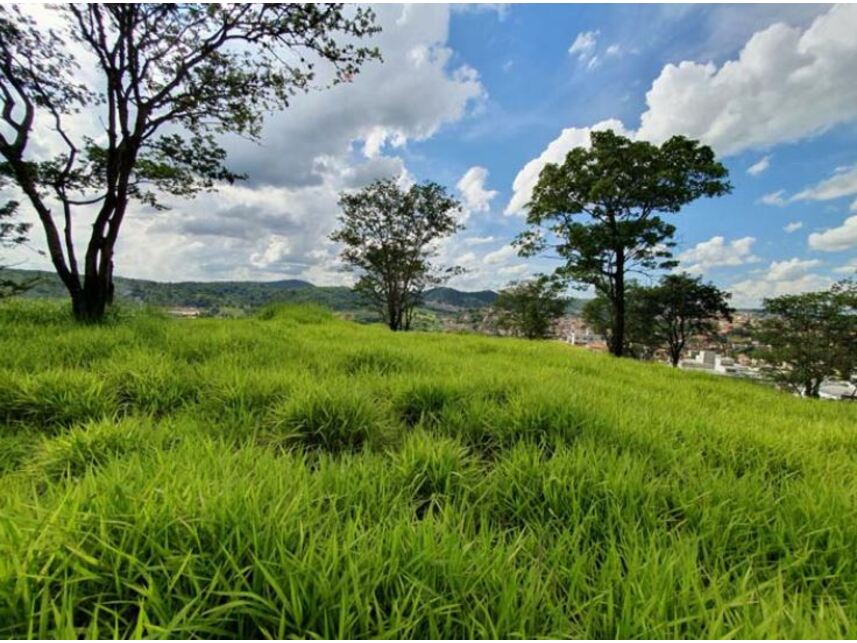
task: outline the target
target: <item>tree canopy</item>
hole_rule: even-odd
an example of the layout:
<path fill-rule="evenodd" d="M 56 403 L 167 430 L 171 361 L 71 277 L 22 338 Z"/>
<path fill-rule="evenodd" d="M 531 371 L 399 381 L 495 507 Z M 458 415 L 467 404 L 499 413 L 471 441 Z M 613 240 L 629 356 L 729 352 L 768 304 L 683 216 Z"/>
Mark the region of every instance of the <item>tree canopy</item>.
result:
<path fill-rule="evenodd" d="M 31 227 L 29 223 L 22 222 L 15 219 L 19 204 L 15 200 L 10 200 L 0 204 L 0 249 L 12 247 L 24 243 L 28 240 L 28 232 Z M 0 299 L 14 295 L 26 290 L 33 281 L 10 279 L 4 276 L 3 271 L 7 266 L 0 264 Z M 0 189 L 4 188 L 4 179 L 0 173 Z"/>
<path fill-rule="evenodd" d="M 459 202 L 448 195 L 442 186 L 431 182 L 402 189 L 394 180 L 377 180 L 360 191 L 340 194 L 340 226 L 329 238 L 344 245 L 340 257 L 350 269 L 360 274 L 354 288 L 382 315 L 386 324 L 394 331 L 410 329 L 415 307 L 419 304 L 426 289 L 440 284 L 461 270 L 455 267 L 439 267 L 431 262 L 437 251 L 434 243 L 462 228 L 457 217 L 461 209 Z"/>
<path fill-rule="evenodd" d="M 818 397 L 821 385 L 825 379 L 835 377 L 847 379 L 857 370 L 857 283 L 845 280 L 827 290 L 794 295 L 785 295 L 764 300 L 763 305 L 764 316 L 753 334 L 766 348 L 758 352 L 758 356 L 767 362 L 766 371 L 773 380 L 807 397 Z"/>
<path fill-rule="evenodd" d="M 544 339 L 550 337 L 554 322 L 564 314 L 566 306 L 566 298 L 562 296 L 566 286 L 561 280 L 545 275 L 538 275 L 532 279 L 512 284 L 500 291 L 493 307 L 498 314 L 497 327 L 530 339 Z"/>
<path fill-rule="evenodd" d="M 672 258 L 674 226 L 663 219 L 662 215 L 676 213 L 685 205 L 701 197 L 716 197 L 729 192 L 728 171 L 716 158 L 710 147 L 681 136 L 674 136 L 659 146 L 643 141 L 633 141 L 609 130 L 591 133 L 590 148 L 578 147 L 570 151 L 562 164 L 547 164 L 542 170 L 527 208 L 529 229 L 520 235 L 516 242 L 522 255 L 532 256 L 549 249 L 565 262 L 556 273 L 581 284 L 593 286 L 610 304 L 610 352 L 621 357 L 625 346 L 625 301 L 626 277 L 629 273 L 676 267 L 677 263 Z"/>
<path fill-rule="evenodd" d="M 0 136 L 0 155 L 5 173 L 12 178 L 35 210 L 44 229 L 50 259 L 71 296 L 75 316 L 84 320 L 100 320 L 111 298 L 114 248 L 130 201 L 136 201 L 151 207 L 163 208 L 162 194 L 188 196 L 243 177 L 224 167 L 226 152 L 217 137 L 229 133 L 258 139 L 265 111 L 286 107 L 296 93 L 350 79 L 366 61 L 379 56 L 377 51 L 357 43 L 378 30 L 371 10 L 334 4 L 90 4 L 60 5 L 64 26 L 57 31 L 42 27 L 18 8 L 0 8 L 0 115 L 4 128 Z M 73 221 L 83 214 L 91 215 L 91 235 L 80 267 L 73 236 Z M 50 158 L 37 157 L 32 137 L 37 129 L 63 151 Z M 99 76 L 99 86 L 86 86 L 79 81 L 82 63 Z M 73 116 L 83 113 L 95 129 L 89 133 L 73 126 Z M 318 78 L 319 67 L 331 71 Z"/>
<path fill-rule="evenodd" d="M 692 277 L 686 274 L 670 274 L 664 276 L 657 285 L 647 288 L 641 288 L 635 293 L 638 317 L 645 326 L 645 336 L 642 340 L 654 347 L 667 349 L 671 365 L 677 367 L 688 340 L 694 336 L 713 333 L 716 328 L 716 321 L 720 319 L 731 320 L 733 309 L 727 304 L 732 295 L 721 290 L 713 284 L 702 282 L 701 277 Z"/>

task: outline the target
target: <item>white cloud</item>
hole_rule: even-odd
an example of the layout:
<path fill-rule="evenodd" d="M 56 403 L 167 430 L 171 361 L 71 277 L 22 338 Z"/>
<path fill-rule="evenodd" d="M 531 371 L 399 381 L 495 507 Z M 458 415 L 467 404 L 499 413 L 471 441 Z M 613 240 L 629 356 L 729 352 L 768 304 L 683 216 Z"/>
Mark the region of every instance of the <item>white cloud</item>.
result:
<path fill-rule="evenodd" d="M 855 199 L 855 201 L 851 203 L 849 210 L 852 212 L 857 212 L 857 199 Z"/>
<path fill-rule="evenodd" d="M 803 223 L 798 221 L 799 222 L 791 222 L 785 225 L 783 229 L 785 232 L 790 233 L 797 231 L 803 227 Z"/>
<path fill-rule="evenodd" d="M 711 268 L 721 266 L 736 266 L 760 260 L 752 254 L 752 246 L 755 241 L 754 237 L 749 236 L 727 242 L 724 237 L 719 235 L 697 244 L 692 248 L 681 252 L 677 257 L 680 262 L 690 265 L 685 268 L 690 273 L 701 273 Z"/>
<path fill-rule="evenodd" d="M 747 169 L 747 173 L 753 176 L 757 176 L 763 173 L 769 168 L 771 156 L 767 155 L 762 158 L 754 164 Z"/>
<path fill-rule="evenodd" d="M 406 182 L 411 178 L 402 158 L 392 155 L 412 141 L 426 140 L 447 124 L 459 121 L 484 100 L 486 93 L 475 70 L 454 60 L 454 53 L 448 44 L 450 9 L 441 5 L 376 6 L 375 10 L 383 30 L 371 42 L 382 51 L 385 63 L 371 62 L 351 81 L 327 90 L 295 96 L 287 110 L 267 116 L 260 145 L 231 137 L 224 140 L 229 168 L 249 174 L 249 181 L 192 199 L 170 199 L 173 209 L 155 216 L 135 204 L 126 217 L 117 247 L 116 266 L 117 274 L 163 280 L 303 278 L 324 285 L 348 281 L 336 259 L 337 248 L 326 238 L 336 225 L 337 195 L 341 190 L 358 188 L 379 177 L 394 177 Z M 89 237 L 88 223 L 83 216 L 74 225 L 81 243 Z M 28 266 L 46 267 L 46 260 L 26 257 Z M 38 231 L 33 232 L 34 243 L 41 243 Z M 323 85 L 326 79 L 320 76 L 316 84 Z"/>
<path fill-rule="evenodd" d="M 489 265 L 502 263 L 511 258 L 519 256 L 518 255 L 517 249 L 511 245 L 507 245 L 495 251 L 489 253 L 484 256 L 483 261 L 484 264 Z"/>
<path fill-rule="evenodd" d="M 837 168 L 831 177 L 803 190 L 792 197 L 792 201 L 810 200 L 825 201 L 857 194 L 857 165 L 853 166 Z M 852 210 L 857 205 L 857 201 L 852 206 Z"/>
<path fill-rule="evenodd" d="M 786 205 L 788 201 L 785 197 L 785 190 L 779 190 L 775 192 L 766 194 L 761 197 L 760 201 L 762 204 L 781 207 Z"/>
<path fill-rule="evenodd" d="M 473 246 L 486 244 L 495 241 L 495 236 L 486 236 L 484 237 L 467 237 L 462 240 L 465 245 L 469 246 Z"/>
<path fill-rule="evenodd" d="M 609 57 L 617 57 L 621 55 L 622 51 L 621 46 L 617 44 L 609 45 L 605 51 L 605 55 Z"/>
<path fill-rule="evenodd" d="M 804 275 L 811 269 L 821 265 L 822 262 L 818 260 L 802 260 L 797 258 L 793 258 L 788 260 L 776 261 L 771 263 L 768 270 L 767 279 L 775 281 L 780 281 L 793 280 Z"/>
<path fill-rule="evenodd" d="M 813 233 L 809 235 L 809 245 L 812 249 L 831 252 L 845 250 L 852 248 L 857 248 L 857 215 L 847 217 L 841 226 L 829 229 L 819 233 Z"/>
<path fill-rule="evenodd" d="M 568 50 L 569 55 L 577 55 L 580 61 L 584 62 L 590 58 L 596 47 L 597 43 L 597 39 L 600 32 L 597 30 L 578 33 L 574 41 Z"/>
<path fill-rule="evenodd" d="M 612 119 L 599 122 L 591 127 L 576 128 L 575 127 L 564 129 L 560 135 L 549 144 L 539 157 L 528 162 L 519 172 L 513 182 L 513 195 L 505 210 L 505 215 L 520 215 L 531 198 L 532 191 L 538 181 L 539 175 L 544 166 L 549 163 L 562 163 L 569 151 L 577 147 L 590 147 L 590 132 L 611 129 L 618 133 L 626 136 L 630 134 L 619 120 Z"/>
<path fill-rule="evenodd" d="M 497 190 L 485 190 L 485 182 L 489 173 L 485 168 L 478 166 L 469 168 L 456 185 L 463 198 L 463 205 L 467 215 L 474 212 L 487 212 L 490 208 L 490 202 L 497 194 Z"/>
<path fill-rule="evenodd" d="M 857 67 L 857 5 L 836 5 L 818 17 L 805 29 L 778 23 L 755 33 L 745 44 L 738 57 L 719 66 L 686 61 L 664 66 L 646 94 L 647 110 L 642 114 L 639 129 L 631 132 L 617 119 L 603 121 L 591 127 L 566 128 L 541 154 L 523 167 L 514 181 L 514 193 L 505 214 L 521 214 L 544 163 L 558 163 L 572 147 L 588 145 L 589 130 L 612 128 L 626 136 L 658 143 L 675 134 L 683 134 L 712 145 L 720 155 L 731 155 L 749 149 L 766 148 L 779 143 L 799 140 L 825 131 L 838 124 L 857 121 L 857 84 L 854 71 Z M 578 34 L 572 49 L 590 59 L 596 46 L 595 31 Z M 764 196 L 762 202 L 777 205 L 786 203 L 785 190 Z"/>
<path fill-rule="evenodd" d="M 833 272 L 840 274 L 853 275 L 857 274 L 857 257 L 856 257 L 846 264 L 841 266 L 834 269 Z"/>
<path fill-rule="evenodd" d="M 728 61 L 721 66 L 686 61 L 665 66 L 645 97 L 649 108 L 642 116 L 638 137 L 658 142 L 678 133 L 701 139 L 726 155 L 818 134 L 836 125 L 857 120 L 857 84 L 854 73 L 857 63 L 857 5 L 836 5 L 817 19 L 805 30 L 778 23 L 754 34 L 742 49 L 737 59 Z"/>
<path fill-rule="evenodd" d="M 749 308 L 758 307 L 763 299 L 785 295 L 816 291 L 828 288 L 833 280 L 814 273 L 804 274 L 784 279 L 777 279 L 775 275 L 768 273 L 734 283 L 726 289 L 733 294 L 731 302 L 735 306 L 741 308 Z"/>

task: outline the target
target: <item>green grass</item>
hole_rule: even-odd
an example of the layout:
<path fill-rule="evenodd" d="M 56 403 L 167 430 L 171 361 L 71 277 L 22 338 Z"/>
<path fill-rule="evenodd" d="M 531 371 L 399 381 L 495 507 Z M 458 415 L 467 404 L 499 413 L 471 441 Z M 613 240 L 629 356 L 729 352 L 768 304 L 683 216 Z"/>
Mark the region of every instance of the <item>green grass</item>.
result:
<path fill-rule="evenodd" d="M 0 308 L 0 636 L 53 638 L 196 637 L 489 637 L 824 638 L 857 636 L 857 406 L 794 398 L 762 386 L 587 353 L 558 343 L 423 333 L 394 334 L 381 327 L 350 324 L 318 308 L 270 308 L 254 318 L 231 320 L 170 320 L 147 313 L 120 315 L 101 327 L 77 327 L 58 306 L 13 302 Z"/>

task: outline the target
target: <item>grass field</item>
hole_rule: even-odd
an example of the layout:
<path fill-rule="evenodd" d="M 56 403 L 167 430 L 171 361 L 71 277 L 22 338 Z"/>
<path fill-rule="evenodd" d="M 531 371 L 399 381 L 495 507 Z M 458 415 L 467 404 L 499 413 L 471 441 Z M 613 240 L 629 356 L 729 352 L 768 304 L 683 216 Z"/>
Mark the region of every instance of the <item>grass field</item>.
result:
<path fill-rule="evenodd" d="M 393 334 L 380 327 L 352 325 L 316 308 L 267 309 L 258 318 L 235 320 L 171 320 L 140 313 L 97 327 L 74 326 L 56 306 L 29 302 L 0 306 L 0 636 L 8 637 L 716 637 L 856 637 L 857 626 L 857 405 L 797 399 L 758 385 L 596 355 L 554 343 L 440 334 Z"/>

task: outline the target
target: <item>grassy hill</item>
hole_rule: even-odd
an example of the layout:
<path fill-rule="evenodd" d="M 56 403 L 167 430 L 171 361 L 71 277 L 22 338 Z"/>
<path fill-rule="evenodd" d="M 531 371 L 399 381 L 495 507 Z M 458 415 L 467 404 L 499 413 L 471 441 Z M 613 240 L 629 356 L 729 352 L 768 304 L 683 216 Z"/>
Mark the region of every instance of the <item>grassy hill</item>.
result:
<path fill-rule="evenodd" d="M 589 353 L 556 343 L 427 333 L 394 334 L 381 327 L 347 323 L 318 308 L 269 308 L 255 318 L 176 320 L 138 314 L 98 327 L 76 327 L 55 307 L 43 302 L 11 302 L 0 307 L 0 637 L 481 637 L 830 638 L 857 635 L 857 406 L 798 399 L 760 386 Z"/>

